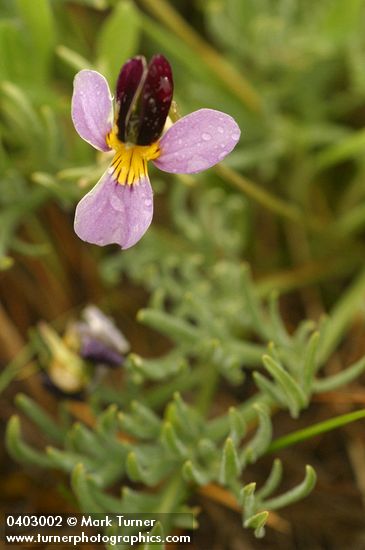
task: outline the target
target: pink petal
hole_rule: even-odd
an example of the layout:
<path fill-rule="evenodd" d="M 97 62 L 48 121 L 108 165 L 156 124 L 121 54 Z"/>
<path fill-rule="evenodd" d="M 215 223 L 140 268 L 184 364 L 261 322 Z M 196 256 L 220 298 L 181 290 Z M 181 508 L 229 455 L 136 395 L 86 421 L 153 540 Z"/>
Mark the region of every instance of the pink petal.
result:
<path fill-rule="evenodd" d="M 112 128 L 113 120 L 113 111 L 112 98 L 108 84 L 105 78 L 98 72 L 91 70 L 83 70 L 76 74 L 74 81 L 74 90 L 72 100 L 72 119 L 76 130 L 83 139 L 99 150 L 104 151 L 111 150 L 106 143 L 106 136 Z"/>
<path fill-rule="evenodd" d="M 108 170 L 94 187 L 78 204 L 76 209 L 74 227 L 76 233 L 84 241 L 102 246 L 114 243 L 118 244 L 124 249 L 131 247 L 141 238 L 148 228 L 151 222 L 153 214 L 153 193 L 148 176 L 132 186 L 117 184 Z"/>
<path fill-rule="evenodd" d="M 154 161 L 155 165 L 162 170 L 174 173 L 196 173 L 204 170 L 214 165 L 223 159 L 234 148 L 240 137 L 240 129 L 232 117 L 219 111 L 208 109 L 200 109 L 180 119 L 167 131 L 160 141 L 161 153 L 160 157 Z"/>

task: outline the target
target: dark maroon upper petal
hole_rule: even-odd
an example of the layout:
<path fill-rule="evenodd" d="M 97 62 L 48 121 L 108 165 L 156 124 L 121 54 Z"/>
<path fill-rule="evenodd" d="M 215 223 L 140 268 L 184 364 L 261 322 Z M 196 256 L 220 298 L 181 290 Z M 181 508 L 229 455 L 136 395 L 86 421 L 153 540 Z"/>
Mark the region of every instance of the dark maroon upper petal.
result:
<path fill-rule="evenodd" d="M 127 141 L 126 130 L 131 112 L 133 108 L 134 99 L 136 99 L 142 83 L 147 64 L 145 58 L 142 56 L 137 56 L 127 61 L 123 66 L 121 70 L 117 81 L 116 90 L 117 114 L 118 138 L 123 142 Z"/>
<path fill-rule="evenodd" d="M 145 78 L 140 98 L 140 106 L 137 142 L 138 145 L 149 145 L 158 139 L 162 133 L 171 104 L 173 93 L 173 82 L 171 66 L 164 56 L 160 54 L 153 56 L 148 66 L 148 71 Z"/>

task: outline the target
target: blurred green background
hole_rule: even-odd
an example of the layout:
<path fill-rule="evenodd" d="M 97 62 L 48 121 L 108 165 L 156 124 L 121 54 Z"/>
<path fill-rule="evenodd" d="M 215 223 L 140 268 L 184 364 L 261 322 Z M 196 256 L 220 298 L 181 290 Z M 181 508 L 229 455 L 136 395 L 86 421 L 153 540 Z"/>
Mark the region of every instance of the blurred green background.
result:
<path fill-rule="evenodd" d="M 1 397 L 3 421 L 14 411 L 13 397 L 18 390 L 27 392 L 51 412 L 57 407 L 37 379 L 38 362 L 28 363 L 35 353 L 37 336 L 31 330 L 41 319 L 54 324 L 58 330 L 87 303 L 95 302 L 114 316 L 137 354 L 153 358 L 172 349 L 171 336 L 159 317 L 147 323 L 149 329 L 136 322 L 136 312 L 145 305 L 200 327 L 209 338 L 240 338 L 247 328 L 247 309 L 239 272 L 243 264 L 250 266 L 255 296 L 265 301 L 273 290 L 281 294 L 279 311 L 290 335 L 304 318 L 318 322 L 328 311 L 335 317 L 325 339 L 326 374 L 333 374 L 365 354 L 364 324 L 365 138 L 365 1 L 353 0 L 0 0 L 0 364 L 11 364 L 0 384 L 5 388 L 15 374 L 17 378 Z M 176 102 L 182 115 L 203 107 L 221 110 L 234 117 L 242 130 L 241 142 L 223 164 L 191 178 L 149 170 L 155 194 L 155 221 L 140 243 L 126 253 L 113 246 L 103 249 L 81 242 L 72 230 L 75 204 L 98 179 L 110 161 L 81 140 L 71 124 L 70 109 L 73 76 L 80 69 L 93 68 L 105 74 L 112 89 L 121 66 L 128 57 L 141 53 L 149 59 L 156 51 L 164 54 L 173 66 Z M 261 543 L 242 531 L 237 518 L 211 502 L 199 502 L 207 514 L 197 548 L 204 548 L 204 534 L 218 517 L 217 548 L 349 548 L 365 547 L 363 520 L 365 443 L 360 432 L 354 428 L 320 442 L 309 442 L 303 451 L 287 451 L 289 486 L 301 478 L 305 462 L 315 465 L 321 481 L 313 501 L 303 501 L 286 516 L 298 526 L 289 532 L 277 525 Z M 218 368 L 222 381 L 199 395 L 200 411 L 220 414 L 252 395 L 252 385 L 243 389 L 240 371 L 229 354 L 229 364 Z M 360 382 L 350 390 L 324 393 L 296 423 L 284 417 L 276 435 L 352 410 L 355 403 L 365 403 Z M 15 469 L 4 449 L 1 455 L 8 478 L 4 486 L 4 501 L 15 507 L 26 491 L 31 509 L 39 509 L 40 497 L 29 473 Z M 184 390 L 179 381 L 156 398 L 157 408 L 177 390 Z M 167 361 L 171 376 L 178 356 L 190 353 L 185 349 Z M 63 501 L 55 480 L 52 485 L 59 507 Z M 267 477 L 266 462 L 254 475 Z M 247 340 L 256 345 L 258 339 L 249 330 Z M 230 537 L 222 524 L 232 525 Z"/>

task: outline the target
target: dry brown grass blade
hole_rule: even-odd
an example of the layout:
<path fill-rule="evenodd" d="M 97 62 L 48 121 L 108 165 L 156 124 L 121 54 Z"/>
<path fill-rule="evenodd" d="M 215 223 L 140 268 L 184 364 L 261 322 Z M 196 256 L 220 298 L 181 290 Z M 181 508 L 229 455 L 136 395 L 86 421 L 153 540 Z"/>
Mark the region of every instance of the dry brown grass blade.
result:
<path fill-rule="evenodd" d="M 25 342 L 21 335 L 3 307 L 0 302 L 0 343 L 4 361 L 12 361 L 25 346 Z M 50 408 L 52 401 L 47 392 L 42 387 L 37 377 L 31 376 L 27 376 L 24 380 L 33 396 L 37 399 L 39 403 L 43 403 L 46 408 Z M 28 363 L 24 368 L 33 367 L 33 363 Z M 31 368 L 29 372 L 34 370 Z"/>
<path fill-rule="evenodd" d="M 335 404 L 346 404 L 350 405 L 356 403 L 365 404 L 365 392 L 359 389 L 352 391 L 344 391 L 338 392 L 334 391 L 330 392 L 324 392 L 320 394 L 313 396 L 313 401 L 330 403 Z"/>
<path fill-rule="evenodd" d="M 13 359 L 16 354 L 23 348 L 24 342 L 16 327 L 11 320 L 7 314 L 1 303 L 0 304 L 0 345 L 2 352 L 4 356 L 4 360 L 9 360 Z"/>

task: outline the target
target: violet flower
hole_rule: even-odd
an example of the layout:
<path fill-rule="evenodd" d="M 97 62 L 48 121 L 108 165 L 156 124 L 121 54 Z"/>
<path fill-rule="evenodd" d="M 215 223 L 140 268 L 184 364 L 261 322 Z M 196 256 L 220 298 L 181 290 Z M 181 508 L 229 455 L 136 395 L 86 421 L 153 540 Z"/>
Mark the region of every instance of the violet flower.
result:
<path fill-rule="evenodd" d="M 58 396 L 76 399 L 83 399 L 85 392 L 90 392 L 98 383 L 108 367 L 115 368 L 123 365 L 124 359 L 130 348 L 129 343 L 110 317 L 106 316 L 96 305 L 88 305 L 82 312 L 82 321 L 72 321 L 68 324 L 62 337 L 50 326 L 43 322 L 39 324 L 39 330 L 43 340 L 49 350 L 50 356 L 44 371 L 41 375 L 44 386 Z"/>
<path fill-rule="evenodd" d="M 148 66 L 144 57 L 138 56 L 127 61 L 122 68 L 117 81 L 115 101 L 115 110 L 113 114 L 113 99 L 107 82 L 101 74 L 92 70 L 82 70 L 75 76 L 72 103 L 72 117 L 75 128 L 81 137 L 100 151 L 114 150 L 114 156 L 110 166 L 93 189 L 77 205 L 74 225 L 75 231 L 82 240 L 102 246 L 116 242 L 124 249 L 131 247 L 141 238 L 150 225 L 153 214 L 153 195 L 147 171 L 147 163 L 150 159 L 161 170 L 172 173 L 189 174 L 200 172 L 218 163 L 233 149 L 240 137 L 240 130 L 233 118 L 219 111 L 208 109 L 198 110 L 180 119 L 163 133 L 171 105 L 173 92 L 173 81 L 171 67 L 163 55 L 154 55 Z"/>
<path fill-rule="evenodd" d="M 82 358 L 93 363 L 112 367 L 116 367 L 122 365 L 125 355 L 129 350 L 129 344 L 121 332 L 115 325 L 111 318 L 105 316 L 96 306 L 90 305 L 83 310 L 82 315 L 85 321 L 81 321 L 71 324 L 70 331 L 77 335 L 79 342 L 79 353 Z"/>

